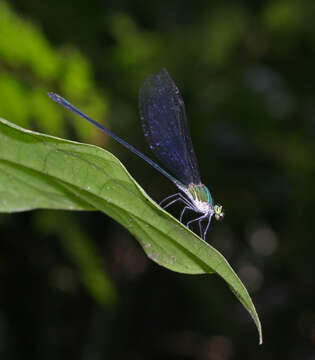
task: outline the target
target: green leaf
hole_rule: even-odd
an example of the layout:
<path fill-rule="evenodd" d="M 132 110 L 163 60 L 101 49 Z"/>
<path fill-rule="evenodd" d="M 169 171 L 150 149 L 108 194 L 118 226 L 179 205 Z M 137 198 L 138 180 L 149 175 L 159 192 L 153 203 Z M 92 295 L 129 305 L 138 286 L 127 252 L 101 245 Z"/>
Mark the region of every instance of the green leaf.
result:
<path fill-rule="evenodd" d="M 182 273 L 195 274 L 216 273 L 226 281 L 233 292 L 250 314 L 256 324 L 259 334 L 259 342 L 262 343 L 261 325 L 254 306 L 246 289 L 227 261 L 221 254 L 156 204 L 135 181 L 120 162 L 110 153 L 98 147 L 57 138 L 23 129 L 0 118 L 0 212 L 15 212 L 39 208 L 77 210 L 99 210 L 110 216 L 129 230 L 137 239 L 150 259 L 171 270 Z"/>

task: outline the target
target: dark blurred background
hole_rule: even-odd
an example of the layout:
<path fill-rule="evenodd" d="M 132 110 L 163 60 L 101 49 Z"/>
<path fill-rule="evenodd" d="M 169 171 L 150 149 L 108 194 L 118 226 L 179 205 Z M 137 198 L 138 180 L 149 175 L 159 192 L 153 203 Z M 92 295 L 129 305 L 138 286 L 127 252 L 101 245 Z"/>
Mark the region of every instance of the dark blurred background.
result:
<path fill-rule="evenodd" d="M 264 344 L 259 347 L 256 330 L 250 316 L 218 276 L 188 276 L 170 272 L 147 259 L 138 243 L 125 229 L 103 214 L 94 212 L 74 213 L 42 210 L 17 214 L 0 214 L 0 359 L 204 359 L 215 360 L 238 359 L 315 359 L 314 201 L 315 77 L 315 1 L 274 0 L 266 1 L 116 1 L 0 0 L 0 116 L 24 127 L 53 135 L 100 145 L 113 152 L 126 166 L 133 176 L 157 202 L 175 192 L 174 186 L 150 167 L 100 132 L 55 104 L 46 95 L 46 91 L 57 91 L 142 151 L 149 153 L 142 134 L 137 107 L 137 92 L 145 76 L 165 66 L 180 89 L 185 101 L 194 145 L 204 182 L 210 189 L 216 201 L 224 205 L 226 216 L 223 223 L 213 222 L 207 240 L 223 253 L 249 289 L 263 325 Z"/>

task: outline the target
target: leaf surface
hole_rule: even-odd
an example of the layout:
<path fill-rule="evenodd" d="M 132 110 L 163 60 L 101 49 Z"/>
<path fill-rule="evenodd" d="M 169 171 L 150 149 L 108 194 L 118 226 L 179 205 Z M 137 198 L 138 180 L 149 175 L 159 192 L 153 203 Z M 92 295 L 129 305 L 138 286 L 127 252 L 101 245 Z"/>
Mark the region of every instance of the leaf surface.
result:
<path fill-rule="evenodd" d="M 26 130 L 0 118 L 0 212 L 16 212 L 34 209 L 99 210 L 113 218 L 129 230 L 139 242 L 149 258 L 162 266 L 179 273 L 194 274 L 216 273 L 225 280 L 233 292 L 250 314 L 256 324 L 259 334 L 259 342 L 262 342 L 261 324 L 249 294 L 241 281 L 223 256 L 214 248 L 200 238 L 154 202 L 136 182 L 117 158 L 105 150 L 95 146 L 66 140 Z"/>

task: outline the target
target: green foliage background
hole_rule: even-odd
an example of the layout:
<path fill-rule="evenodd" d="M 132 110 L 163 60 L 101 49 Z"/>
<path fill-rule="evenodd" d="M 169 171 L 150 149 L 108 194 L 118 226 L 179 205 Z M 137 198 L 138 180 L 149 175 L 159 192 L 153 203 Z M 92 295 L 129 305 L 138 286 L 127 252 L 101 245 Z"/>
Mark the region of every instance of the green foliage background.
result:
<path fill-rule="evenodd" d="M 169 359 L 310 359 L 314 355 L 315 335 L 314 233 L 313 229 L 315 108 L 314 103 L 314 70 L 315 28 L 313 24 L 315 5 L 312 1 L 199 1 L 148 2 L 142 1 L 31 1 L 11 0 L 0 4 L 0 116 L 27 128 L 103 146 L 117 155 L 148 193 L 158 201 L 176 190 L 168 181 L 98 131 L 54 104 L 45 94 L 49 90 L 59 92 L 141 150 L 149 154 L 143 139 L 137 109 L 137 92 L 144 76 L 166 66 L 182 92 L 191 126 L 192 135 L 204 183 L 208 185 L 216 200 L 224 205 L 227 214 L 223 223 L 212 225 L 207 239 L 229 260 L 249 289 L 263 323 L 265 343 L 261 348 L 257 346 L 256 331 L 249 316 L 217 277 L 185 276 L 168 271 L 150 262 L 126 230 L 102 214 L 42 211 L 0 216 L 0 356 L 4 359 L 103 359 L 108 358 Z"/>

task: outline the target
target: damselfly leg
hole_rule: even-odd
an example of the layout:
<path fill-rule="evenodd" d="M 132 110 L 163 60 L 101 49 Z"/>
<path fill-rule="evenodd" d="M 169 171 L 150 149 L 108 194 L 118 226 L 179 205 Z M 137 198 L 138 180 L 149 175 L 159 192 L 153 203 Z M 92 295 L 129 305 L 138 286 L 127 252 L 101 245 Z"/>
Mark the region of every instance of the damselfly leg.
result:
<path fill-rule="evenodd" d="M 208 216 L 208 221 L 205 229 L 203 233 L 202 230 L 202 225 L 200 221 L 199 223 L 200 233 L 200 237 L 201 236 L 204 241 L 206 237 L 206 235 L 207 233 L 210 225 L 212 216 L 213 214 L 210 213 Z"/>
<path fill-rule="evenodd" d="M 197 221 L 201 221 L 209 216 L 208 213 L 206 213 L 199 217 L 191 220 L 185 225 L 189 228 L 190 228 L 190 225 L 195 222 Z"/>

